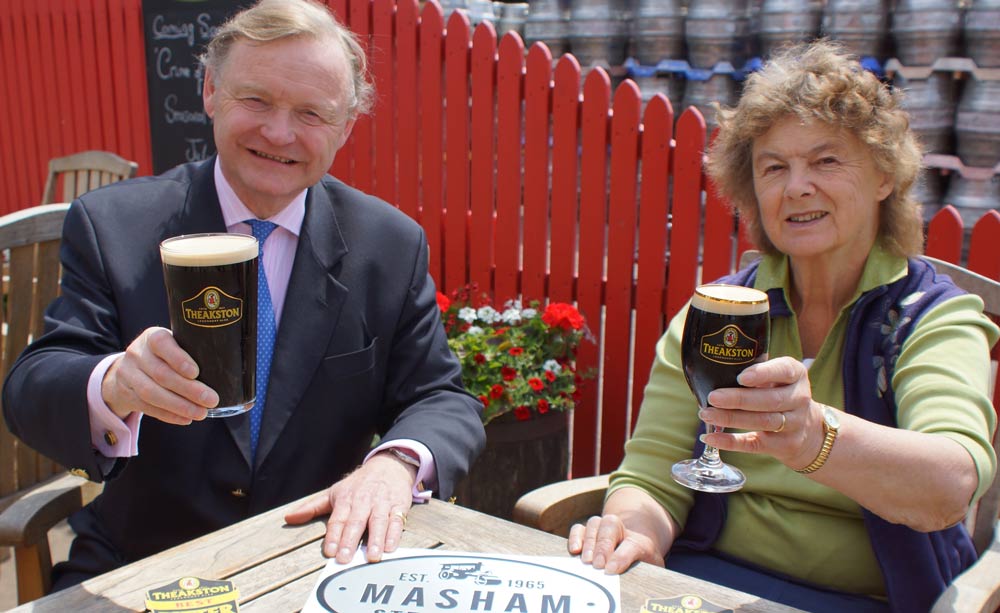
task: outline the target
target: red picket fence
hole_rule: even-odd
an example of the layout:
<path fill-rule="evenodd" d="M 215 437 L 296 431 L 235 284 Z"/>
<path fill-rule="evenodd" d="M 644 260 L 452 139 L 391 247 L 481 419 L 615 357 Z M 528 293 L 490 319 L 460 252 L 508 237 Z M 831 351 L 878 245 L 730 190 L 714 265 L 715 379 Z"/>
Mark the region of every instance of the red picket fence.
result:
<path fill-rule="evenodd" d="M 91 149 L 109 150 L 140 164 L 140 173 L 149 174 L 151 156 L 140 0 L 4 0 L 0 5 L 0 195 L 0 213 L 8 213 L 40 203 L 49 159 Z"/>
<path fill-rule="evenodd" d="M 643 105 L 637 86 L 629 80 L 614 89 L 606 72 L 596 68 L 585 75 L 572 55 L 554 60 L 542 44 L 526 50 L 516 34 L 498 39 L 488 23 L 471 30 L 464 16 L 453 13 L 446 22 L 436 3 L 413 0 L 327 0 L 331 7 L 368 45 L 379 100 L 373 114 L 358 121 L 350 140 L 334 161 L 333 175 L 395 204 L 426 228 L 433 276 L 443 292 L 474 282 L 500 302 L 512 297 L 576 303 L 588 321 L 597 342 L 582 346 L 579 368 L 595 370 L 597 377 L 586 382 L 572 422 L 572 474 L 579 477 L 612 470 L 620 461 L 648 376 L 656 340 L 700 280 L 711 280 L 729 272 L 746 246 L 733 217 L 706 184 L 703 169 L 705 121 L 693 107 L 677 116 L 662 94 Z M 87 148 L 111 149 L 140 162 L 142 175 L 150 171 L 140 0 L 7 0 L 0 8 L 0 118 L 0 191 L 8 211 L 38 202 L 47 158 Z M 966 265 L 980 273 L 1000 280 L 1000 214 L 990 211 L 973 229 Z M 960 261 L 963 243 L 961 220 L 948 206 L 930 224 L 927 253 L 954 262 Z M 102 31 L 104 36 L 82 36 L 79 32 Z"/>

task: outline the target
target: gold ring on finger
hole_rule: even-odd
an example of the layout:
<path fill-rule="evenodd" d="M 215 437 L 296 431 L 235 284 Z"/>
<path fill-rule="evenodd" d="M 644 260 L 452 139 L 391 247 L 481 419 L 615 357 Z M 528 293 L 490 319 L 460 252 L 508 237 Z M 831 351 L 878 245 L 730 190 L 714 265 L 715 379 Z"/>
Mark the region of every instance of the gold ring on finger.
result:
<path fill-rule="evenodd" d="M 405 526 L 407 519 L 407 518 L 406 514 L 402 511 L 397 510 L 391 513 L 392 516 L 398 518 Z"/>
<path fill-rule="evenodd" d="M 778 433 L 782 432 L 786 425 L 787 421 L 786 417 L 785 417 L 784 413 L 780 412 L 778 414 L 781 418 L 781 422 L 780 426 L 776 429 L 771 432 Z"/>

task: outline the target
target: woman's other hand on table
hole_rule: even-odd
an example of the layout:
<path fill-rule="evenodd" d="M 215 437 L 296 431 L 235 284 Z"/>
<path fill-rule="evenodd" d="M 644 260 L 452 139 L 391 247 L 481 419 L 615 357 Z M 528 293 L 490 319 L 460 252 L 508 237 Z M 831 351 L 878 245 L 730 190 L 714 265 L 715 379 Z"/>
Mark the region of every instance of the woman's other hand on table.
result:
<path fill-rule="evenodd" d="M 571 528 L 567 543 L 568 551 L 572 554 L 579 554 L 582 561 L 604 571 L 608 574 L 619 574 L 625 571 L 635 562 L 644 562 L 663 567 L 665 555 L 678 532 L 677 525 L 664 508 L 645 492 L 633 487 L 624 487 L 613 492 L 606 501 L 603 515 L 591 517 L 586 524 L 576 524 Z"/>

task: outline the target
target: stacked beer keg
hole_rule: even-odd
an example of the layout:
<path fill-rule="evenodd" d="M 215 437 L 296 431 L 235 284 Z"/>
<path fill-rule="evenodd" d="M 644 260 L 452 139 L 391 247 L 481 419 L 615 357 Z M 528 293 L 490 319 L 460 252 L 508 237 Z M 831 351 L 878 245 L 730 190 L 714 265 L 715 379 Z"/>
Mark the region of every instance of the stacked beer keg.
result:
<path fill-rule="evenodd" d="M 637 82 L 645 100 L 660 92 L 667 96 L 678 111 L 692 104 L 700 109 L 711 129 L 714 125 L 713 101 L 728 105 L 737 99 L 743 79 L 777 48 L 822 36 L 837 40 L 860 57 L 864 66 L 903 91 L 912 126 L 926 150 L 924 174 L 915 191 L 928 219 L 945 203 L 957 206 L 968 227 L 988 209 L 1000 209 L 1000 0 L 602 0 L 530 0 L 525 30 L 528 45 L 539 40 L 548 44 L 556 57 L 565 50 L 577 54 L 584 68 L 601 64 L 614 76 L 623 73 Z M 623 32 L 627 32 L 627 44 L 621 44 Z M 626 59 L 618 66 L 624 48 Z"/>
<path fill-rule="evenodd" d="M 911 125 L 920 137 L 927 153 L 922 181 L 918 186 L 917 196 L 924 205 L 925 218 L 929 219 L 945 202 L 957 208 L 968 231 L 986 210 L 1000 207 L 1000 66 L 1000 0 L 967 0 L 961 4 L 953 0 L 896 0 L 891 29 L 895 55 L 885 64 L 895 86 L 902 88 L 906 96 L 905 103 L 911 114 Z"/>

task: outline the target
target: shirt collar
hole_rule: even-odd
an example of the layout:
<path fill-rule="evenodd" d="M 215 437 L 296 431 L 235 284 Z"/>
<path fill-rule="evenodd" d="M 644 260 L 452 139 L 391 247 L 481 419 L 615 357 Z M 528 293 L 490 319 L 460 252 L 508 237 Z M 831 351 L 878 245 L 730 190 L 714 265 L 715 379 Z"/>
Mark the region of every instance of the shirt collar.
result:
<path fill-rule="evenodd" d="M 890 284 L 906 275 L 908 270 L 907 258 L 892 253 L 883 244 L 881 240 L 876 240 L 865 263 L 856 291 L 849 304 L 853 304 L 861 295 L 877 287 Z M 787 291 L 790 286 L 788 255 L 778 253 L 764 256 L 760 262 L 754 287 L 766 291 L 776 289 L 785 293 L 785 300 L 789 305 Z"/>
<path fill-rule="evenodd" d="M 218 155 L 214 165 L 214 179 L 221 210 L 226 227 L 230 230 L 238 224 L 257 217 L 249 210 L 237 195 L 222 173 Z M 267 220 L 272 222 L 299 237 L 304 218 L 307 190 L 303 190 L 281 211 Z"/>

